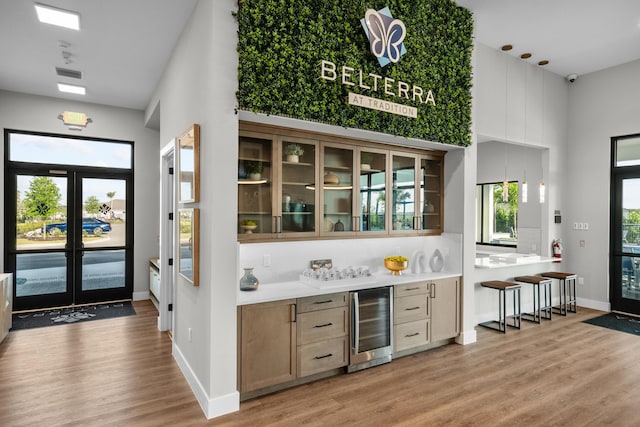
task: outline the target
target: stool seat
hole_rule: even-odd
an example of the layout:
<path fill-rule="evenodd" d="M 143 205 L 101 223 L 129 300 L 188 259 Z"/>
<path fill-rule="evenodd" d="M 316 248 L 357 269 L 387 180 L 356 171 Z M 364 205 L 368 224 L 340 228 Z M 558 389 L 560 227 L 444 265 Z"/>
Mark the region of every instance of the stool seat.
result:
<path fill-rule="evenodd" d="M 516 283 L 503 281 L 484 281 L 486 282 L 481 282 L 481 286 L 490 288 L 494 289 L 503 290 L 511 289 L 520 288 L 520 285 Z"/>
<path fill-rule="evenodd" d="M 562 280 L 564 280 L 571 277 L 577 275 L 574 273 L 554 272 L 544 272 L 546 273 L 541 273 L 540 276 L 550 278 Z"/>
<path fill-rule="evenodd" d="M 542 277 L 538 276 L 519 276 L 514 278 L 515 281 L 527 283 L 532 284 L 540 284 L 540 283 L 549 281 L 549 278 Z"/>

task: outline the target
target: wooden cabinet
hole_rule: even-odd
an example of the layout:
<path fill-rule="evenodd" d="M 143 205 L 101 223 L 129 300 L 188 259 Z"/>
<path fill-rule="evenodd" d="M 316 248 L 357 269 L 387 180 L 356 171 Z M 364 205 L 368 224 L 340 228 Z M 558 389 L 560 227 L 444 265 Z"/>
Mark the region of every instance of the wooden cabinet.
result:
<path fill-rule="evenodd" d="M 297 359 L 296 354 L 297 344 L 296 299 L 288 300 L 242 306 L 240 310 L 240 359 L 241 363 L 240 376 L 240 392 L 247 392 L 294 380 L 297 375 Z"/>
<path fill-rule="evenodd" d="M 460 322 L 460 277 L 406 284 L 396 286 L 394 302 L 394 352 L 407 352 L 414 348 L 419 348 L 427 344 L 434 343 L 455 337 L 459 334 Z"/>
<path fill-rule="evenodd" d="M 403 351 L 428 344 L 430 340 L 429 335 L 430 300 L 429 295 L 429 285 L 426 281 L 419 283 L 413 283 L 395 286 L 394 295 L 394 351 L 397 352 Z"/>
<path fill-rule="evenodd" d="M 437 280 L 430 283 L 431 315 L 431 341 L 434 342 L 455 337 L 460 333 L 460 277 L 449 278 Z"/>
<path fill-rule="evenodd" d="M 353 237 L 369 235 L 441 234 L 443 225 L 443 174 L 444 152 L 397 148 L 392 151 L 381 144 L 251 124 L 242 123 L 239 138 L 238 171 L 238 241 L 333 237 Z"/>
<path fill-rule="evenodd" d="M 7 335 L 12 326 L 12 309 L 13 289 L 12 274 L 8 273 L 9 274 L 2 273 L 0 276 L 0 342 L 2 342 Z"/>
<path fill-rule="evenodd" d="M 347 297 L 347 292 L 298 299 L 298 348 L 297 352 L 298 358 L 299 378 L 348 365 L 348 341 L 349 327 Z"/>

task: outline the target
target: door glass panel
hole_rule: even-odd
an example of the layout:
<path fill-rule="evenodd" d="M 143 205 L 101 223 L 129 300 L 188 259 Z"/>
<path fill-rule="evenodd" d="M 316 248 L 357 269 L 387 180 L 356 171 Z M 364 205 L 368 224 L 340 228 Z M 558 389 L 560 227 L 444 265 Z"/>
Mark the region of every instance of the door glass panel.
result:
<path fill-rule="evenodd" d="M 16 255 L 16 297 L 63 293 L 67 292 L 67 259 L 64 252 L 50 252 L 46 253 L 29 253 Z"/>
<path fill-rule="evenodd" d="M 386 176 L 386 155 L 382 153 L 375 153 L 363 151 L 360 154 L 360 206 L 361 212 L 360 231 L 384 231 L 386 228 L 385 224 Z"/>
<path fill-rule="evenodd" d="M 392 192 L 392 230 L 414 230 L 415 191 L 415 159 L 412 157 L 407 157 L 395 155 L 393 157 Z"/>
<path fill-rule="evenodd" d="M 37 135 L 17 133 L 11 133 L 9 137 L 9 160 L 21 162 L 88 166 L 103 168 L 132 168 L 132 145 L 128 143 L 111 142 L 69 138 L 47 135 Z"/>
<path fill-rule="evenodd" d="M 621 229 L 622 233 L 622 253 L 626 254 L 619 258 L 622 264 L 621 290 L 622 298 L 640 300 L 640 289 L 639 285 L 640 281 L 640 178 L 622 179 L 622 225 Z"/>
<path fill-rule="evenodd" d="M 16 250 L 36 250 L 64 248 L 67 240 L 67 177 L 17 175 L 16 220 Z"/>
<path fill-rule="evenodd" d="M 323 186 L 324 208 L 324 220 L 323 227 L 325 232 L 332 232 L 353 231 L 353 215 L 352 211 L 353 191 L 353 159 L 354 151 L 351 149 L 344 149 L 326 146 L 324 149 L 324 171 Z"/>
<path fill-rule="evenodd" d="M 441 181 L 440 172 L 440 161 L 422 158 L 420 167 L 421 171 L 421 194 L 420 215 L 422 223 L 420 227 L 424 230 L 441 228 L 440 219 Z"/>
<path fill-rule="evenodd" d="M 239 140 L 238 183 L 238 232 L 243 234 L 266 233 L 272 233 L 273 220 L 272 195 L 273 171 L 271 162 L 272 140 L 242 136 Z"/>
<path fill-rule="evenodd" d="M 108 179 L 82 178 L 82 201 L 83 205 L 82 216 L 82 242 L 86 248 L 99 247 L 125 246 L 126 242 L 126 180 Z"/>
<path fill-rule="evenodd" d="M 315 232 L 315 200 L 316 190 L 315 173 L 316 163 L 315 159 L 316 145 L 287 141 L 283 141 L 282 178 L 282 221 L 281 228 L 283 233 Z"/>
<path fill-rule="evenodd" d="M 622 268 L 622 275 L 621 279 L 622 287 L 622 297 L 628 299 L 640 300 L 640 257 L 621 256 Z"/>
<path fill-rule="evenodd" d="M 125 250 L 101 250 L 97 251 L 86 251 L 82 257 L 82 291 L 101 289 L 124 288 L 126 284 L 125 279 Z"/>

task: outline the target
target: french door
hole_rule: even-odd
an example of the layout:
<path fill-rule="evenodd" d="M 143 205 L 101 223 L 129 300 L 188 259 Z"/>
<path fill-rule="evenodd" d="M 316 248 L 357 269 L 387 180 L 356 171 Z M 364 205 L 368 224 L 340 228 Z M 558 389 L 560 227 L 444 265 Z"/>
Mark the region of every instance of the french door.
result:
<path fill-rule="evenodd" d="M 640 135 L 635 135 L 624 137 L 612 138 L 611 209 L 610 258 L 610 299 L 612 310 L 640 315 Z"/>
<path fill-rule="evenodd" d="M 115 168 L 74 165 L 13 162 L 8 159 L 5 177 L 5 270 L 14 273 L 14 309 L 19 310 L 69 305 L 131 298 L 133 290 L 132 276 L 133 236 L 133 180 L 132 171 Z"/>

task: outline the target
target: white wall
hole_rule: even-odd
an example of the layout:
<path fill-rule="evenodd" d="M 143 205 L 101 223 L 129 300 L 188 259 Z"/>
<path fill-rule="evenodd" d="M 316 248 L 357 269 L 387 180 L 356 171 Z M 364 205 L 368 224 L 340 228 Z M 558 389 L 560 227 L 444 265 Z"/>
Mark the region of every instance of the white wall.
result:
<path fill-rule="evenodd" d="M 157 160 L 159 155 L 158 132 L 144 127 L 144 112 L 132 110 L 4 91 L 0 91 L 0 128 L 58 134 L 135 141 L 134 154 L 135 158 L 134 171 L 134 296 L 141 298 L 148 297 L 149 272 L 148 267 L 149 258 L 158 256 L 158 241 L 159 169 Z M 81 132 L 69 131 L 57 117 L 65 110 L 84 112 L 94 121 Z M 4 224 L 4 172 L 0 176 L 0 222 Z M 0 271 L 4 271 L 4 245 L 0 245 Z M 0 230 L 0 239 L 4 242 L 4 225 Z M 4 143 L 0 150 L 4 159 Z"/>
<path fill-rule="evenodd" d="M 150 108 L 154 108 L 160 101 L 160 144 L 164 145 L 193 123 L 199 123 L 201 131 L 200 149 L 201 179 L 200 203 L 187 205 L 200 208 L 200 285 L 196 288 L 178 277 L 175 281 L 174 355 L 191 386 L 206 415 L 212 417 L 238 409 L 239 401 L 236 385 L 236 323 L 237 253 L 236 247 L 237 165 L 237 150 L 238 120 L 235 112 L 237 83 L 236 22 L 231 12 L 238 6 L 234 0 L 200 0 L 177 44 Z M 189 340 L 189 328 L 192 336 Z"/>
<path fill-rule="evenodd" d="M 542 175 L 546 188 L 546 199 L 540 218 L 541 234 L 541 254 L 546 255 L 550 254 L 551 241 L 555 238 L 562 238 L 563 227 L 553 223 L 554 210 L 559 210 L 564 213 L 565 202 L 562 196 L 563 184 L 566 179 L 568 120 L 569 105 L 568 84 L 563 77 L 547 72 L 542 68 L 481 44 L 476 44 L 477 61 L 474 71 L 475 111 L 476 133 L 479 141 L 495 140 L 542 149 Z"/>
<path fill-rule="evenodd" d="M 564 224 L 564 257 L 571 269 L 584 279 L 584 285 L 579 287 L 578 295 L 592 301 L 608 304 L 609 265 L 610 153 L 611 137 L 640 133 L 640 60 L 582 76 L 570 85 L 569 132 L 567 168 L 570 172 L 567 176 L 564 188 L 567 215 Z M 589 230 L 571 230 L 572 222 L 589 222 Z M 584 247 L 580 247 L 580 239 L 585 241 Z"/>

